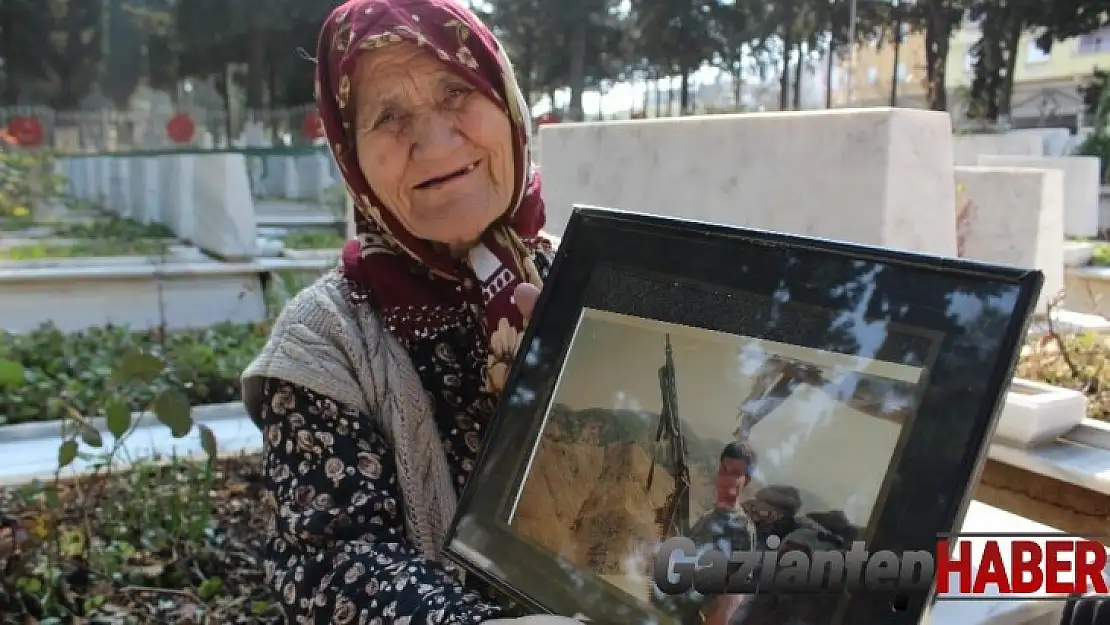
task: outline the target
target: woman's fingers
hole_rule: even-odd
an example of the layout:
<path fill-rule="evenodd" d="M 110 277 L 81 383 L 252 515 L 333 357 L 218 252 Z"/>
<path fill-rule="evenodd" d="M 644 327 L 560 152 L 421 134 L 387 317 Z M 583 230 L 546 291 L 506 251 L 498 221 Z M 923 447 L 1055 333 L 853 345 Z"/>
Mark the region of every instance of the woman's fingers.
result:
<path fill-rule="evenodd" d="M 514 300 L 525 319 L 530 319 L 541 290 L 534 285 L 528 283 L 524 283 L 517 286 L 514 293 Z"/>

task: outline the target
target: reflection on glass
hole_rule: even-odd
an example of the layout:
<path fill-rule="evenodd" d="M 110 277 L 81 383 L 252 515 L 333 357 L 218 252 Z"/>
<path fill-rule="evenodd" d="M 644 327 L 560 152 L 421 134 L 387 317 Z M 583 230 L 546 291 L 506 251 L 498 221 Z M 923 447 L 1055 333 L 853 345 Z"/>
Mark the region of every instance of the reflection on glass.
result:
<path fill-rule="evenodd" d="M 922 368 L 585 309 L 543 426 L 543 432 L 508 524 L 519 536 L 649 605 L 675 623 L 750 623 L 743 601 L 723 606 L 723 599 L 661 597 L 650 580 L 654 554 L 661 541 L 679 534 L 693 538 L 697 544 L 737 549 L 764 549 L 772 534 L 792 548 L 835 549 L 861 536 L 868 524 L 902 428 L 913 413 Z"/>

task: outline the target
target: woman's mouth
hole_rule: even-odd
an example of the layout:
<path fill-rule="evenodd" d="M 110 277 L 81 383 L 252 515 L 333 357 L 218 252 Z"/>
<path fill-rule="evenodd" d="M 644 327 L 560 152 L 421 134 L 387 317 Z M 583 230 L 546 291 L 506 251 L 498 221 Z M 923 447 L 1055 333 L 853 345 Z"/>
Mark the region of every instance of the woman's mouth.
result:
<path fill-rule="evenodd" d="M 474 161 L 466 166 L 442 176 L 431 178 L 416 185 L 415 188 L 419 190 L 428 190 L 437 188 L 443 186 L 459 179 L 475 171 L 481 161 Z"/>

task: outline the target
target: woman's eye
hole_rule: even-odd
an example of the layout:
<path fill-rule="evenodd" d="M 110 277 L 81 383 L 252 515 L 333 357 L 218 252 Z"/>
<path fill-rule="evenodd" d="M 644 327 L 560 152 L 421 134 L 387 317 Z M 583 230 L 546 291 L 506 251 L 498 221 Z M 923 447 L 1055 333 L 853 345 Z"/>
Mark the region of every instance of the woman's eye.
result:
<path fill-rule="evenodd" d="M 377 127 L 391 122 L 395 120 L 395 115 L 390 111 L 385 111 L 377 116 L 374 126 Z"/>
<path fill-rule="evenodd" d="M 469 90 L 457 87 L 452 87 L 447 90 L 447 102 L 451 104 L 459 104 L 465 96 L 469 94 Z"/>

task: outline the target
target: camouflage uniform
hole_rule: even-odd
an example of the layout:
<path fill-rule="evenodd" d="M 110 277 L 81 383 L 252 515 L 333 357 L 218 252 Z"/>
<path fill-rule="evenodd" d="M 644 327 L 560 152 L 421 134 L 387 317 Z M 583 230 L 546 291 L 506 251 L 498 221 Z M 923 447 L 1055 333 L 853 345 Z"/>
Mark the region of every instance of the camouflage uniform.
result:
<path fill-rule="evenodd" d="M 744 614 L 740 620 L 734 618 L 729 625 L 827 625 L 834 613 L 840 598 L 836 593 L 785 596 L 772 593 L 760 593 L 744 604 Z M 817 552 L 838 549 L 842 543 L 840 538 L 826 531 L 812 520 L 800 517 L 813 525 L 796 530 L 783 538 L 779 552 L 802 550 L 810 554 Z"/>
<path fill-rule="evenodd" d="M 749 517 L 740 509 L 719 508 L 703 516 L 691 529 L 687 536 L 693 541 L 699 552 L 714 549 L 730 553 L 737 551 L 748 551 L 756 548 L 756 535 L 754 525 Z M 657 607 L 678 619 L 680 625 L 700 625 L 703 620 L 702 611 L 713 598 L 704 596 L 692 590 L 682 596 L 661 597 L 657 591 L 654 598 Z M 734 617 L 730 622 L 735 625 L 741 622 Z"/>

